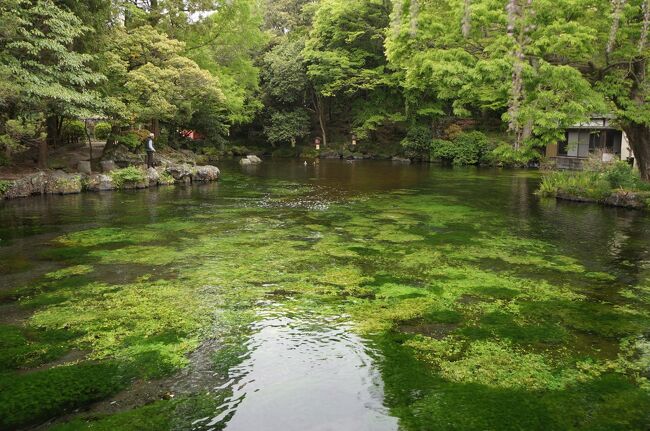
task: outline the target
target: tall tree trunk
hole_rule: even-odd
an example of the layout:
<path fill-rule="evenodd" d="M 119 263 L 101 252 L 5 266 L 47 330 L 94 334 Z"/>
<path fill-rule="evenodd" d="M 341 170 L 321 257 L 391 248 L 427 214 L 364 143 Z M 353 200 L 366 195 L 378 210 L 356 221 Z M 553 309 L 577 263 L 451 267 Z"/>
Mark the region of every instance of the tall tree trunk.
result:
<path fill-rule="evenodd" d="M 38 162 L 39 168 L 46 169 L 48 165 L 48 149 L 50 146 L 55 147 L 59 140 L 60 133 L 59 120 L 58 116 L 53 115 L 46 118 L 46 139 L 39 142 Z"/>
<path fill-rule="evenodd" d="M 624 126 L 624 130 L 628 136 L 630 146 L 634 154 L 634 157 L 640 172 L 642 179 L 647 182 L 650 182 L 650 128 L 646 125 L 634 123 L 630 123 Z"/>
<path fill-rule="evenodd" d="M 157 139 L 160 135 L 161 130 L 160 129 L 160 123 L 158 119 L 154 119 L 151 123 L 151 132 L 154 133 L 154 134 Z"/>
<path fill-rule="evenodd" d="M 91 167 L 91 171 L 92 170 L 93 152 L 92 144 L 92 140 L 88 129 L 88 119 L 84 120 L 84 129 L 88 144 L 89 152 L 89 159 Z"/>
<path fill-rule="evenodd" d="M 411 0 L 409 8 L 410 26 L 409 32 L 410 36 L 414 37 L 417 33 L 418 27 L 419 5 L 418 0 Z"/>
<path fill-rule="evenodd" d="M 468 38 L 471 32 L 471 0 L 464 0 L 464 6 L 462 24 L 462 33 L 464 38 Z"/>
<path fill-rule="evenodd" d="M 642 55 L 647 45 L 648 34 L 650 29 L 650 0 L 644 0 L 642 6 L 643 18 L 643 22 L 638 47 L 639 54 Z"/>
<path fill-rule="evenodd" d="M 325 114 L 324 103 L 322 97 L 314 89 L 312 92 L 312 104 L 315 112 L 318 118 L 319 124 L 321 130 L 322 136 L 322 142 L 324 147 L 328 146 L 327 145 L 327 137 L 325 121 Z"/>
<path fill-rule="evenodd" d="M 532 0 L 526 0 L 522 6 L 519 2 L 524 0 L 509 0 L 506 8 L 508 17 L 507 28 L 507 33 L 513 44 L 513 69 L 511 81 L 511 91 L 508 110 L 509 122 L 509 131 L 514 132 L 515 136 L 514 149 L 518 150 L 529 136 L 533 126 L 528 127 L 528 123 L 522 124 L 520 117 L 519 119 L 521 105 L 525 97 L 525 93 L 523 79 L 523 73 L 526 59 L 525 52 L 525 46 L 531 42 L 528 33 L 529 29 L 526 22 L 528 13 L 533 13 L 532 8 Z"/>
<path fill-rule="evenodd" d="M 610 29 L 610 33 L 606 50 L 606 58 L 609 63 L 609 55 L 613 52 L 616 42 L 616 40 L 623 12 L 623 9 L 627 1 L 628 0 L 611 0 L 613 12 L 612 13 L 612 21 Z"/>

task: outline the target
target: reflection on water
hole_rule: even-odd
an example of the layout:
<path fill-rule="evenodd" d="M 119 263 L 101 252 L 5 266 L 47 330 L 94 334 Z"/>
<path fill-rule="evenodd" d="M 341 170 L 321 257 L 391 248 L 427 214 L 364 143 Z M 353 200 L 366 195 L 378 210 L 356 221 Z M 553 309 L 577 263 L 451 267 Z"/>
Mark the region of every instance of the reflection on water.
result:
<path fill-rule="evenodd" d="M 397 429 L 397 419 L 390 417 L 383 405 L 383 386 L 379 372 L 373 365 L 372 353 L 360 338 L 349 331 L 349 326 L 340 320 L 302 314 L 294 315 L 278 311 L 266 311 L 260 321 L 253 324 L 253 334 L 247 343 L 248 354 L 241 363 L 230 370 L 229 380 L 221 389 L 231 389 L 232 393 L 215 417 L 205 417 L 194 422 L 194 429 L 223 429 L 232 431 L 267 430 L 299 431 L 312 430 L 365 430 L 380 431 Z"/>

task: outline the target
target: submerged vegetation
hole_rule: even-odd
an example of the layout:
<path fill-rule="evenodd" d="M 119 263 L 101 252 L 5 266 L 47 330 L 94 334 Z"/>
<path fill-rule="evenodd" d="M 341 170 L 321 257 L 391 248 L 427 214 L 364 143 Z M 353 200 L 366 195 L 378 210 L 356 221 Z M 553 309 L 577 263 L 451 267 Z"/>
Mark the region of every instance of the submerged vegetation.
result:
<path fill-rule="evenodd" d="M 225 381 L 229 370 L 246 357 L 250 326 L 266 307 L 352 321 L 353 328 L 378 349 L 387 406 L 404 429 L 643 429 L 649 424 L 650 383 L 648 379 L 650 307 L 648 268 L 632 282 L 619 270 L 605 272 L 550 241 L 517 234 L 497 209 L 460 204 L 453 196 L 413 190 L 364 194 L 314 207 L 308 202 L 324 193 L 304 184 L 239 178 L 224 181 L 241 196 L 227 205 L 165 200 L 154 223 L 138 212 L 121 209 L 112 221 L 55 236 L 35 259 L 57 264 L 34 281 L 2 291 L 4 307 L 16 307 L 29 316 L 23 323 L 5 323 L 1 329 L 0 417 L 3 429 L 25 425 L 61 415 L 127 388 L 141 379 L 165 378 L 187 367 L 189 355 L 209 339 L 218 339 L 220 347 L 211 354 L 211 371 Z M 199 390 L 112 415 L 82 414 L 54 429 L 169 429 L 215 414 L 231 388 L 209 393 Z"/>

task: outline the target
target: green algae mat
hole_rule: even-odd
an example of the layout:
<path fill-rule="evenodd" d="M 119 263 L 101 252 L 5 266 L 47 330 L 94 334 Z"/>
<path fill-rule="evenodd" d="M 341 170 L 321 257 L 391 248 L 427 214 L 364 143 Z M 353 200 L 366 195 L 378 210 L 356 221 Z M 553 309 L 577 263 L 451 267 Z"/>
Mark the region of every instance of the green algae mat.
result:
<path fill-rule="evenodd" d="M 650 216 L 637 212 L 537 199 L 533 194 L 540 179 L 535 172 L 457 169 L 372 162 L 321 161 L 317 164 L 271 161 L 244 171 L 234 165 L 223 166 L 224 180 L 217 184 L 152 190 L 18 200 L 0 204 L 0 429 L 117 430 L 642 430 L 650 428 Z"/>

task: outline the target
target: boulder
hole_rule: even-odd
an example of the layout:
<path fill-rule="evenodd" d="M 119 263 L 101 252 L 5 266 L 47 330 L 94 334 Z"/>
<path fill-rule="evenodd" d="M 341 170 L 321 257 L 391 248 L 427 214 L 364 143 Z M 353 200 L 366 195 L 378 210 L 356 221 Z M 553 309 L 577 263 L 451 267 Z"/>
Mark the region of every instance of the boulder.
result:
<path fill-rule="evenodd" d="M 35 189 L 32 183 L 33 174 L 16 180 L 9 186 L 4 195 L 5 198 L 10 199 L 22 197 L 26 197 L 36 193 Z"/>
<path fill-rule="evenodd" d="M 71 194 L 80 193 L 82 190 L 82 185 L 81 176 L 77 174 L 68 174 L 60 170 L 56 170 L 48 175 L 45 181 L 45 193 L 52 194 Z"/>
<path fill-rule="evenodd" d="M 395 156 L 393 158 L 392 156 L 392 161 L 403 163 L 411 164 L 411 159 Z"/>
<path fill-rule="evenodd" d="M 252 164 L 258 164 L 262 163 L 262 161 L 258 156 L 254 155 L 249 155 L 246 157 L 251 163 Z"/>
<path fill-rule="evenodd" d="M 102 191 L 113 190 L 116 188 L 111 177 L 108 175 L 96 173 L 88 176 L 86 182 L 86 190 L 93 191 Z"/>
<path fill-rule="evenodd" d="M 91 165 L 91 161 L 79 161 L 77 165 L 77 171 L 80 173 L 84 174 L 88 174 L 92 173 Z"/>
<path fill-rule="evenodd" d="M 627 208 L 634 209 L 641 209 L 645 208 L 644 195 L 637 193 L 620 190 L 615 192 L 614 192 L 608 197 L 603 201 L 607 205 Z"/>
<path fill-rule="evenodd" d="M 129 148 L 121 144 L 117 144 L 104 152 L 101 159 L 106 161 L 111 160 L 118 166 L 122 168 L 134 165 L 139 165 L 144 163 L 144 154 L 140 153 L 136 153 L 132 152 Z"/>
<path fill-rule="evenodd" d="M 250 159 L 246 158 L 242 158 L 241 160 L 240 158 L 239 164 L 243 166 L 248 166 L 253 164 Z"/>
<path fill-rule="evenodd" d="M 171 164 L 167 166 L 166 171 L 173 177 L 175 181 L 180 182 L 187 183 L 191 182 L 192 175 L 194 171 L 193 167 L 188 164 Z"/>
<path fill-rule="evenodd" d="M 147 175 L 149 183 L 149 187 L 151 187 L 156 186 L 159 182 L 161 175 L 155 168 L 151 167 L 147 169 Z"/>
<path fill-rule="evenodd" d="M 202 182 L 216 181 L 220 176 L 220 172 L 218 168 L 210 165 L 204 166 L 197 166 L 193 175 L 192 178 L 193 181 Z"/>
<path fill-rule="evenodd" d="M 111 172 L 117 168 L 115 162 L 112 160 L 104 160 L 100 162 L 102 172 L 105 173 Z"/>

